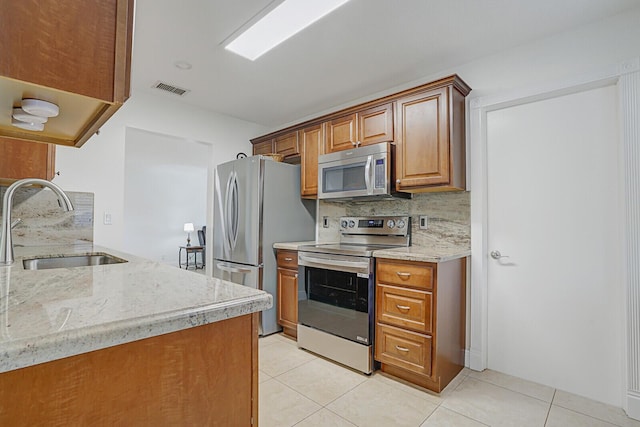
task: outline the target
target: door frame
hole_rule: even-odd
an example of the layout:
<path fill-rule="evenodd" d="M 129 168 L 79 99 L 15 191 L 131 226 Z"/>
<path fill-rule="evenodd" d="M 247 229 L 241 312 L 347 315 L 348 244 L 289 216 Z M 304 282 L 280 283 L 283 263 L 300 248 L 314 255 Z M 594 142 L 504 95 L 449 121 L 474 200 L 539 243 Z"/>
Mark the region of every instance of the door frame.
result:
<path fill-rule="evenodd" d="M 621 244 L 624 258 L 622 276 L 625 283 L 624 304 L 626 311 L 625 325 L 626 331 L 623 353 L 626 357 L 623 367 L 624 396 L 622 406 L 632 418 L 640 419 L 640 317 L 640 260 L 632 257 L 640 252 L 640 224 L 636 217 L 640 207 L 640 183 L 640 121 L 638 117 L 640 110 L 640 56 L 618 64 L 614 64 L 591 74 L 576 76 L 569 79 L 540 86 L 523 88 L 504 95 L 468 98 L 470 128 L 468 141 L 469 165 L 468 177 L 471 194 L 471 248 L 470 321 L 470 345 L 466 352 L 466 366 L 474 370 L 482 371 L 487 368 L 488 352 L 488 210 L 487 147 L 487 113 L 492 111 L 611 85 L 615 85 L 618 89 L 620 138 L 619 145 L 621 172 L 619 176 L 619 184 L 624 201 L 623 212 L 623 234 L 626 238 Z"/>

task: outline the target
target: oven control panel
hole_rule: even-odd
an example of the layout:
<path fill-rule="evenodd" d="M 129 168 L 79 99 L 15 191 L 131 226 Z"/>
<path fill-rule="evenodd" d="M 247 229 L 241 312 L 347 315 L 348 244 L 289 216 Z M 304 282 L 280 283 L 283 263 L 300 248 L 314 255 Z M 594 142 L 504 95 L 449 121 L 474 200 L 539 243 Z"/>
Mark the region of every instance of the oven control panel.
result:
<path fill-rule="evenodd" d="M 374 235 L 391 235 L 406 236 L 410 231 L 410 216 L 380 216 L 378 217 L 340 217 L 340 233 L 345 234 Z"/>

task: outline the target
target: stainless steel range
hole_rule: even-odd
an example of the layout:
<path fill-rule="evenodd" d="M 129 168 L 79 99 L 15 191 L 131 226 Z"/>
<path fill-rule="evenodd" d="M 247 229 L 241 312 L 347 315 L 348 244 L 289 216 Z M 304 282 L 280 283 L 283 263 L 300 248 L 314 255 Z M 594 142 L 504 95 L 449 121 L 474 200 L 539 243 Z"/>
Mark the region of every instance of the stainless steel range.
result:
<path fill-rule="evenodd" d="M 410 246 L 410 218 L 406 216 L 387 216 L 383 217 L 341 217 L 340 222 L 340 244 L 320 244 L 299 247 L 298 259 L 299 265 L 298 346 L 348 366 L 365 373 L 371 373 L 373 369 L 373 355 L 375 296 L 375 261 L 372 255 L 374 250 L 395 247 Z"/>

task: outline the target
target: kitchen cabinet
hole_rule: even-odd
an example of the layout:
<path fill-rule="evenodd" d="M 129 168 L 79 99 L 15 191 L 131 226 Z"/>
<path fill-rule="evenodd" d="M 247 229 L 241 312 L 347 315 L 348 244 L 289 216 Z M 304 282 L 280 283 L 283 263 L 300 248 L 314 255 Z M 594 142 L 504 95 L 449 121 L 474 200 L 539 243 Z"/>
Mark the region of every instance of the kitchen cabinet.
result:
<path fill-rule="evenodd" d="M 0 425 L 7 426 L 119 425 L 150 426 L 185 425 L 194 426 L 247 426 L 257 423 L 258 411 L 258 314 L 254 313 L 110 347 L 6 372 L 0 374 Z"/>
<path fill-rule="evenodd" d="M 313 198 L 317 197 L 318 187 L 318 155 L 323 154 L 324 142 L 324 124 L 317 125 L 305 128 L 299 131 L 299 135 L 301 158 L 301 197 L 306 198 Z"/>
<path fill-rule="evenodd" d="M 4 54 L 0 66 L 0 91 L 5 109 L 0 116 L 0 135 L 22 140 L 77 146 L 84 144 L 129 97 L 130 87 L 131 50 L 134 0 L 48 0 L 37 2 L 2 2 L 3 30 L 0 34 L 0 49 Z M 49 119 L 42 132 L 23 130 L 11 125 L 11 107 L 20 107 L 23 98 L 34 98 L 52 102 L 60 107 L 60 115 Z"/>
<path fill-rule="evenodd" d="M 0 137 L 0 184 L 8 184 L 13 181 L 25 178 L 38 178 L 48 180 L 52 180 L 55 174 L 55 145 L 51 144 L 21 141 L 7 138 Z"/>
<path fill-rule="evenodd" d="M 438 263 L 432 263 L 384 259 L 378 258 L 376 269 L 376 326 L 375 359 L 380 362 L 382 371 L 439 393 L 464 368 L 465 332 L 465 279 L 466 259 L 462 258 Z"/>
<path fill-rule="evenodd" d="M 265 154 L 269 154 L 274 153 L 273 146 L 273 141 L 274 140 L 270 139 L 268 140 L 253 144 L 253 155 Z"/>
<path fill-rule="evenodd" d="M 421 93 L 404 96 L 396 101 L 397 121 L 396 162 L 396 190 L 406 192 L 465 190 L 466 184 L 465 125 L 465 97 L 470 89 L 455 79 L 450 79 L 450 83 Z"/>
<path fill-rule="evenodd" d="M 285 250 L 277 250 L 277 321 L 283 328 L 284 333 L 294 338 L 297 338 L 298 308 L 298 260 L 297 251 Z"/>
<path fill-rule="evenodd" d="M 286 157 L 296 156 L 300 154 L 298 143 L 298 131 L 293 131 L 275 138 L 274 143 L 275 153 L 284 155 Z"/>
<path fill-rule="evenodd" d="M 388 103 L 373 107 L 327 121 L 327 134 L 325 146 L 325 153 L 330 153 L 350 149 L 354 147 L 362 146 L 382 142 L 393 142 L 394 138 L 393 113 L 393 103 Z"/>

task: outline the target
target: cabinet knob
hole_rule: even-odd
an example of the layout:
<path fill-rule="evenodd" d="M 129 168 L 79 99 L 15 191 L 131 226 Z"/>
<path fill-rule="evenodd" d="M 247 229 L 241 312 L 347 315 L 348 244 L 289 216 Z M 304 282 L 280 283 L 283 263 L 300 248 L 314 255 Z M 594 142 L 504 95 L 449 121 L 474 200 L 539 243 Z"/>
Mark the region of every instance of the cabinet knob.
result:
<path fill-rule="evenodd" d="M 401 182 L 400 178 L 399 180 L 398 178 L 396 181 L 396 184 L 400 184 Z"/>
<path fill-rule="evenodd" d="M 352 140 L 352 145 L 355 146 L 357 146 L 357 142 L 353 141 Z"/>

